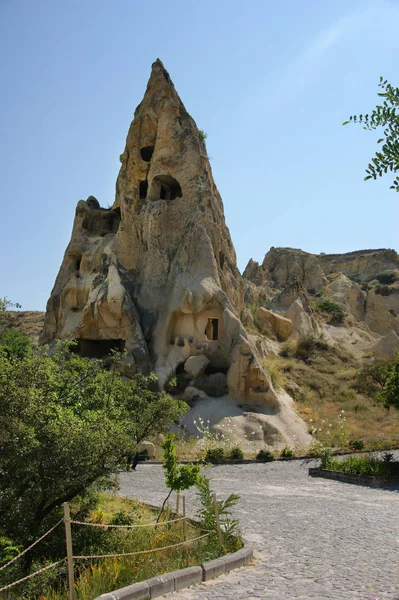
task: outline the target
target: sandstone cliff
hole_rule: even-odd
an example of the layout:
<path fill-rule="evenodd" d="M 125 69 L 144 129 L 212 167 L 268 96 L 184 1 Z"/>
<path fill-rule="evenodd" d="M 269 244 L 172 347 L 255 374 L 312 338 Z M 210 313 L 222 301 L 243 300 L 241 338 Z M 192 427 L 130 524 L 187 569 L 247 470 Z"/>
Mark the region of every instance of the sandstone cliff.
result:
<path fill-rule="evenodd" d="M 292 340 L 310 333 L 324 333 L 328 341 L 339 344 L 359 356 L 365 353 L 373 354 L 378 358 L 388 358 L 399 346 L 399 256 L 394 250 L 378 249 L 330 255 L 324 254 L 314 255 L 298 249 L 284 248 L 271 248 L 261 265 L 251 259 L 244 272 L 247 303 L 272 309 L 293 321 Z M 346 316 L 341 325 L 324 322 L 316 308 L 325 299 L 340 305 Z"/>
<path fill-rule="evenodd" d="M 97 357 L 104 356 L 113 348 L 127 351 L 126 366 L 130 372 L 156 370 L 161 388 L 176 372 L 184 386 L 194 387 L 202 383 L 196 380 L 192 357 L 203 357 L 201 376 L 210 395 L 216 374 L 219 391 L 226 384 L 230 396 L 244 403 L 261 407 L 269 414 L 281 443 L 290 438 L 289 428 L 294 424 L 303 444 L 310 442 L 305 426 L 295 414 L 286 399 L 281 400 L 273 387 L 256 348 L 239 319 L 244 309 L 244 286 L 236 265 L 236 255 L 224 217 L 222 201 L 213 179 L 203 137 L 182 103 L 167 72 L 158 59 L 154 64 L 143 100 L 136 110 L 120 160 L 122 164 L 117 181 L 115 201 L 110 209 L 103 209 L 93 196 L 78 202 L 71 238 L 47 306 L 42 343 L 70 336 L 78 339 L 81 355 Z"/>

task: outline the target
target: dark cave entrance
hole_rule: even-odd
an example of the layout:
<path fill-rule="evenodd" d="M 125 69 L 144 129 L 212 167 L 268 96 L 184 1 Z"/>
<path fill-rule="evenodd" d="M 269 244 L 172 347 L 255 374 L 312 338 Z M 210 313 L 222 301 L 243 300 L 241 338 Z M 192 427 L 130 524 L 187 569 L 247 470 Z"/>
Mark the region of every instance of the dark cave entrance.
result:
<path fill-rule="evenodd" d="M 149 162 L 150 162 L 154 151 L 154 146 L 148 146 L 141 148 L 140 154 L 141 152 L 141 157 L 144 161 Z"/>
<path fill-rule="evenodd" d="M 78 345 L 73 347 L 73 351 L 80 355 L 82 357 L 102 359 L 107 356 L 113 351 L 123 352 L 125 347 L 125 340 L 119 339 L 98 340 L 80 338 L 76 340 Z"/>

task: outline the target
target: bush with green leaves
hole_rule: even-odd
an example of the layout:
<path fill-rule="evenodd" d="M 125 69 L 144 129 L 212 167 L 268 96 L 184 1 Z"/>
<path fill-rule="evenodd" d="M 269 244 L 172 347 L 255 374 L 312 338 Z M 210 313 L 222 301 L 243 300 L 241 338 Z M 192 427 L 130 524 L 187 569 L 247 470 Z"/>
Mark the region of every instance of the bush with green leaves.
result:
<path fill-rule="evenodd" d="M 398 289 L 390 285 L 376 285 L 374 289 L 375 294 L 380 295 L 386 297 L 396 292 L 397 290 Z"/>
<path fill-rule="evenodd" d="M 213 448 L 208 448 L 204 458 L 205 462 L 208 462 L 216 464 L 226 462 L 228 456 L 224 447 L 215 447 Z"/>
<path fill-rule="evenodd" d="M 399 476 L 399 462 L 385 462 L 373 456 L 357 456 L 355 457 L 349 457 L 341 460 L 339 459 L 331 459 L 327 464 L 325 468 L 331 470 L 354 474 L 374 476 L 390 477 L 391 476 Z"/>
<path fill-rule="evenodd" d="M 226 500 L 217 500 L 217 506 L 221 530 L 223 535 L 223 546 L 225 550 L 230 551 L 240 549 L 237 547 L 230 548 L 233 542 L 235 547 L 237 543 L 241 546 L 240 540 L 233 540 L 233 536 L 235 536 L 237 532 L 239 524 L 239 520 L 232 517 L 231 510 L 239 501 L 239 496 L 233 492 Z M 210 485 L 210 479 L 203 474 L 199 478 L 196 485 L 199 498 L 201 503 L 201 507 L 198 514 L 202 528 L 208 531 L 217 531 L 215 508 L 213 501 L 213 492 Z M 218 544 L 216 533 L 213 537 L 215 544 Z M 220 555 L 223 549 L 220 549 L 219 554 Z"/>
<path fill-rule="evenodd" d="M 16 329 L 11 327 L 6 327 L 0 334 L 0 347 L 5 351 L 8 356 L 13 356 L 17 358 L 22 358 L 27 355 L 32 351 L 32 344 L 30 338 L 29 338 Z"/>
<path fill-rule="evenodd" d="M 0 455 L 0 535 L 9 537 L 18 545 L 26 546 L 59 518 L 57 510 L 63 502 L 70 501 L 78 495 L 84 496 L 93 485 L 109 488 L 115 473 L 127 466 L 127 457 L 134 452 L 140 440 L 164 430 L 187 409 L 187 405 L 155 390 L 156 378 L 139 376 L 131 380 L 121 378 L 122 361 L 115 360 L 113 370 L 105 369 L 102 361 L 92 361 L 70 352 L 70 344 L 62 343 L 55 348 L 51 358 L 43 351 L 22 358 L 10 357 L 0 347 L 0 438 L 2 442 L 2 451 Z"/>
<path fill-rule="evenodd" d="M 329 346 L 322 337 L 317 337 L 313 334 L 309 334 L 300 339 L 297 343 L 295 349 L 295 357 L 305 361 L 318 352 L 324 352 L 329 350 Z"/>
<path fill-rule="evenodd" d="M 349 440 L 349 446 L 352 450 L 359 451 L 359 452 L 363 450 L 365 446 L 365 445 L 364 441 L 360 439 L 352 439 L 354 440 Z"/>
<path fill-rule="evenodd" d="M 364 180 L 375 179 L 381 177 L 389 171 L 395 173 L 393 184 L 389 187 L 399 192 L 399 177 L 395 176 L 399 169 L 399 88 L 393 86 L 386 80 L 382 77 L 380 77 L 379 87 L 383 90 L 377 94 L 383 99 L 382 103 L 377 105 L 370 114 L 350 116 L 349 120 L 345 121 L 343 125 L 350 123 L 359 123 L 367 130 L 383 129 L 383 136 L 378 140 L 377 144 L 382 144 L 381 151 L 377 151 L 368 166 Z"/>
<path fill-rule="evenodd" d="M 293 345 L 286 343 L 287 344 L 283 344 L 280 350 L 280 356 L 285 358 L 289 358 L 293 357 L 295 353 L 295 349 Z"/>
<path fill-rule="evenodd" d="M 241 448 L 237 447 L 233 447 L 235 448 L 232 448 L 229 454 L 229 459 L 232 460 L 243 460 L 244 458 L 244 453 Z"/>
<path fill-rule="evenodd" d="M 281 452 L 281 457 L 284 458 L 290 458 L 294 456 L 294 451 L 290 448 L 287 446 L 283 448 Z"/>
<path fill-rule="evenodd" d="M 378 280 L 380 284 L 386 285 L 390 285 L 394 283 L 398 278 L 398 277 L 397 273 L 391 271 L 387 271 L 376 275 L 375 279 L 377 279 Z"/>
<path fill-rule="evenodd" d="M 261 462 L 270 462 L 274 461 L 274 457 L 273 453 L 266 449 L 261 449 L 258 453 L 255 459 Z"/>
<path fill-rule="evenodd" d="M 316 304 L 316 307 L 319 312 L 329 314 L 329 323 L 334 324 L 343 323 L 345 316 L 345 314 L 342 308 L 336 303 L 332 301 L 327 299 L 323 299 Z"/>
<path fill-rule="evenodd" d="M 391 406 L 399 407 L 399 351 L 397 351 L 396 354 L 386 375 L 386 378 L 380 390 L 377 394 L 377 399 L 383 403 L 387 409 Z"/>

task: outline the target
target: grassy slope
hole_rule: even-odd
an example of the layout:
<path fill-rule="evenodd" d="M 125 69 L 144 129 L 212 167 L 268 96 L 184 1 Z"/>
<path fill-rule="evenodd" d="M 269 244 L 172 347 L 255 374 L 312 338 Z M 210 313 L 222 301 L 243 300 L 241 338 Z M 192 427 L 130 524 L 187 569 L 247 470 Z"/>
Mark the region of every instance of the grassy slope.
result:
<path fill-rule="evenodd" d="M 362 365 L 357 359 L 334 348 L 328 347 L 324 349 L 314 349 L 306 360 L 293 357 L 288 358 L 267 356 L 266 365 L 270 370 L 275 383 L 288 387 L 288 390 L 295 399 L 297 412 L 309 424 L 309 429 L 320 442 L 333 446 L 340 446 L 352 439 L 363 439 L 370 447 L 374 444 L 388 447 L 399 444 L 399 411 L 393 408 L 388 411 L 372 397 L 363 393 L 359 373 Z"/>

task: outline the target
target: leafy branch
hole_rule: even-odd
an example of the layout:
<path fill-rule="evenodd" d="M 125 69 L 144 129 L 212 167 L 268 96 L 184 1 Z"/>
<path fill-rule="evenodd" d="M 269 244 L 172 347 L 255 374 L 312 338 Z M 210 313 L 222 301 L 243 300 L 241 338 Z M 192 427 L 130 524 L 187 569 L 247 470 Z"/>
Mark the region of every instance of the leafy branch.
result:
<path fill-rule="evenodd" d="M 381 127 L 383 128 L 383 136 L 376 142 L 381 145 L 381 151 L 377 151 L 366 169 L 367 176 L 363 180 L 375 179 L 384 175 L 389 171 L 396 173 L 399 171 L 399 115 L 398 111 L 399 103 L 399 88 L 393 86 L 381 77 L 378 86 L 383 90 L 377 94 L 384 99 L 382 104 L 375 107 L 371 114 L 362 114 L 350 116 L 349 120 L 345 121 L 343 125 L 351 123 L 359 123 L 363 125 L 363 129 L 368 130 L 374 130 Z M 390 188 L 399 192 L 399 177 L 395 175 L 394 181 Z"/>

